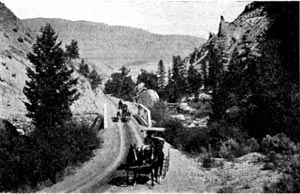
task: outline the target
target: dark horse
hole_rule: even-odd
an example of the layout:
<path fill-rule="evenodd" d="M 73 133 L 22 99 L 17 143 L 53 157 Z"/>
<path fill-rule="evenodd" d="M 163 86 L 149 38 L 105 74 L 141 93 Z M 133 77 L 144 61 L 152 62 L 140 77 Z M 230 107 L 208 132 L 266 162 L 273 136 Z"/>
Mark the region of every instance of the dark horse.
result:
<path fill-rule="evenodd" d="M 135 145 L 131 145 L 126 160 L 127 166 L 126 171 L 127 169 L 127 180 L 129 184 L 129 171 L 133 171 L 134 176 L 133 177 L 133 178 L 134 185 L 139 174 L 151 174 L 151 184 L 153 187 L 154 183 L 154 177 L 157 183 L 158 181 L 158 172 L 160 176 L 162 173 L 162 167 L 164 156 L 163 152 L 156 148 L 155 146 L 149 147 L 140 151 L 139 151 Z"/>
<path fill-rule="evenodd" d="M 163 141 L 156 138 L 153 138 L 154 142 L 154 159 L 153 159 L 154 175 L 157 183 L 158 181 L 158 176 L 162 176 L 163 165 L 164 161 L 164 154 L 163 149 L 164 143 Z"/>

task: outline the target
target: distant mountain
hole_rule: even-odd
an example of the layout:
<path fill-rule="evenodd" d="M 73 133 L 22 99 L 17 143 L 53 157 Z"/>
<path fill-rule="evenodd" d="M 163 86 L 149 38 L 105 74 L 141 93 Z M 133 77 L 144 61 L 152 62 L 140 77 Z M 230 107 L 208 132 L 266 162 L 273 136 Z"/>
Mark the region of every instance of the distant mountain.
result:
<path fill-rule="evenodd" d="M 182 35 L 162 35 L 154 34 L 144 30 L 130 27 L 118 26 L 111 26 L 106 24 L 83 21 L 72 21 L 61 19 L 35 18 L 22 20 L 22 23 L 29 28 L 36 32 L 47 23 L 51 24 L 59 35 L 59 39 L 66 43 L 70 42 L 71 39 L 76 39 L 79 45 L 81 57 L 88 59 L 88 61 L 93 62 L 98 70 L 105 74 L 109 74 L 121 67 L 123 65 L 129 66 L 133 68 L 138 68 L 148 66 L 148 64 L 154 64 L 154 70 L 158 62 L 160 59 L 171 62 L 173 55 L 178 55 L 185 56 L 192 51 L 195 47 L 199 47 L 204 41 L 202 38 Z"/>
<path fill-rule="evenodd" d="M 26 108 L 23 102 L 27 101 L 26 97 L 23 93 L 23 89 L 25 85 L 25 82 L 28 78 L 26 72 L 26 67 L 32 68 L 32 65 L 27 58 L 27 53 L 31 51 L 32 46 L 35 41 L 36 34 L 24 25 L 22 23 L 12 11 L 7 8 L 4 4 L 0 2 L 0 118 L 9 119 L 15 124 L 16 119 L 17 120 L 25 121 Z M 73 112 L 82 114 L 86 112 L 98 112 L 102 105 L 100 102 L 104 95 L 101 90 L 97 90 L 97 92 L 92 91 L 90 84 L 86 78 L 79 74 L 77 72 L 79 60 L 73 62 L 75 71 L 72 75 L 79 78 L 78 88 L 80 95 L 79 99 L 73 104 L 71 108 Z"/>

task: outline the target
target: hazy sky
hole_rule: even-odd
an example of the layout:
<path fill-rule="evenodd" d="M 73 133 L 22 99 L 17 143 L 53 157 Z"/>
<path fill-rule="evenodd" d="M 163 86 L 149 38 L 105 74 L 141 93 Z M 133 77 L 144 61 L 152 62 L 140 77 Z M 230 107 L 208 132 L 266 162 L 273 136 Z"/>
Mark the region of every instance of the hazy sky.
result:
<path fill-rule="evenodd" d="M 223 15 L 226 21 L 232 22 L 243 10 L 245 6 L 249 1 L 176 1 L 120 1 L 82 0 L 0 0 L 17 15 L 21 19 L 38 17 L 55 18 L 60 18 L 72 20 L 84 20 L 105 23 L 111 25 L 121 25 L 135 27 L 144 29 L 154 33 L 165 34 L 181 34 L 197 36 L 207 38 L 209 32 L 217 33 L 220 16 Z"/>

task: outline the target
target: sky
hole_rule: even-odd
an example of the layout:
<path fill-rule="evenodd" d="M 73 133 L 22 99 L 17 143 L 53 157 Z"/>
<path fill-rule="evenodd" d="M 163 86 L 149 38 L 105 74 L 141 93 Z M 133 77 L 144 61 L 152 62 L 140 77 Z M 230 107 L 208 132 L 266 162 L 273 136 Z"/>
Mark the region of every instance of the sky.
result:
<path fill-rule="evenodd" d="M 127 1 L 113 0 L 109 1 L 93 0 L 0 0 L 21 19 L 41 17 L 48 18 L 61 18 L 75 21 L 78 20 L 83 20 L 104 23 L 111 25 L 117 25 L 134 27 L 143 29 L 154 33 L 163 34 L 179 34 L 195 36 L 206 38 L 208 37 L 209 32 L 217 33 L 221 14 L 225 20 L 231 22 L 244 10 L 244 8 L 250 1 L 194 1 L 161 0 Z"/>

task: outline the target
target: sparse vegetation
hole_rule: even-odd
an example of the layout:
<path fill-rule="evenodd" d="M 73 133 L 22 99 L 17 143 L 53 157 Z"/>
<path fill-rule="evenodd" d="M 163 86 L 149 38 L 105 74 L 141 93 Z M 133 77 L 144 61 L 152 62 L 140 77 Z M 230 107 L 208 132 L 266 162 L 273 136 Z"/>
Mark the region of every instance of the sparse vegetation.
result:
<path fill-rule="evenodd" d="M 80 64 L 79 65 L 79 73 L 86 77 L 87 78 L 88 78 L 91 85 L 92 90 L 96 91 L 95 90 L 99 87 L 98 86 L 102 84 L 102 80 L 103 80 L 102 78 L 94 68 L 91 72 L 89 66 L 87 63 L 85 63 L 84 59 L 82 59 Z"/>

